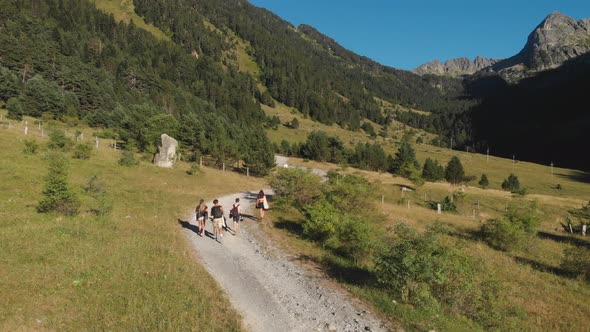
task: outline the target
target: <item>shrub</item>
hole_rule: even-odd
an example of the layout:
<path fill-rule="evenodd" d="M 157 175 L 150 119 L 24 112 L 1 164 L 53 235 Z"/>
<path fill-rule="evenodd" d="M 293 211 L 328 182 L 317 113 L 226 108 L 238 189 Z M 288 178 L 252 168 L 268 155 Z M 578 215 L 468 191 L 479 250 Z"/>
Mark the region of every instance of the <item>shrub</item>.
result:
<path fill-rule="evenodd" d="M 564 257 L 561 263 L 561 268 L 569 273 L 574 276 L 583 278 L 585 281 L 590 282 L 590 250 L 584 248 L 578 247 L 575 247 L 564 250 Z"/>
<path fill-rule="evenodd" d="M 73 144 L 72 140 L 66 137 L 65 133 L 61 130 L 57 128 L 52 128 L 48 134 L 49 138 L 48 147 L 51 149 L 58 149 L 64 151 L 68 151 Z"/>
<path fill-rule="evenodd" d="M 189 175 L 194 175 L 200 173 L 200 168 L 198 164 L 194 163 L 192 163 L 190 168 L 185 172 Z"/>
<path fill-rule="evenodd" d="M 536 234 L 539 221 L 537 210 L 537 204 L 534 202 L 524 207 L 510 206 L 507 212 L 501 217 L 488 220 L 482 227 L 480 231 L 484 240 L 493 247 L 505 251 L 509 251 L 525 247 Z"/>
<path fill-rule="evenodd" d="M 501 186 L 503 190 L 514 192 L 518 191 L 520 188 L 520 184 L 519 180 L 517 176 L 513 174 L 510 174 L 508 178 L 504 180 Z"/>
<path fill-rule="evenodd" d="M 430 204 L 432 209 L 437 210 L 438 206 L 436 205 L 440 204 L 441 206 L 441 210 L 444 211 L 453 212 L 457 212 L 457 206 L 449 196 L 447 196 L 441 201 L 431 201 Z"/>
<path fill-rule="evenodd" d="M 96 207 L 91 209 L 92 212 L 98 216 L 105 216 L 109 215 L 112 211 L 113 207 L 113 201 L 111 197 L 107 192 L 106 185 L 103 180 L 99 179 L 96 175 L 91 176 L 86 185 L 81 188 L 89 195 L 95 199 L 96 203 Z"/>
<path fill-rule="evenodd" d="M 68 172 L 67 161 L 64 156 L 58 153 L 53 153 L 48 156 L 49 164 L 49 170 L 45 180 L 45 187 L 43 191 L 43 198 L 37 207 L 37 212 L 44 213 L 53 211 L 69 215 L 76 215 L 80 206 L 80 202 L 77 196 L 69 187 L 67 180 Z"/>
<path fill-rule="evenodd" d="M 89 179 L 86 185 L 81 187 L 85 193 L 92 195 L 104 193 L 106 192 L 106 186 L 104 182 L 95 175 L 94 175 L 89 178 Z"/>
<path fill-rule="evenodd" d="M 8 112 L 7 117 L 10 119 L 18 120 L 18 121 L 22 120 L 23 116 L 23 109 L 22 102 L 17 98 L 13 97 L 13 98 L 8 99 L 6 107 Z"/>
<path fill-rule="evenodd" d="M 93 212 L 98 216 L 102 216 L 102 217 L 110 215 L 113 209 L 113 200 L 111 196 L 106 193 L 102 193 L 102 194 L 96 196 L 96 201 L 97 203 L 96 208 L 92 209 L 92 213 Z"/>
<path fill-rule="evenodd" d="M 488 178 L 486 174 L 482 174 L 480 179 L 478 183 L 481 188 L 485 189 L 489 186 L 489 182 Z"/>
<path fill-rule="evenodd" d="M 516 196 L 520 196 L 522 197 L 527 195 L 528 193 L 528 189 L 526 188 L 521 188 L 521 189 L 514 191 L 513 190 L 513 194 L 518 195 Z"/>
<path fill-rule="evenodd" d="M 280 168 L 270 177 L 270 185 L 275 192 L 277 199 L 275 204 L 280 207 L 292 206 L 302 212 L 306 206 L 313 203 L 323 196 L 321 178 L 318 176 L 308 171 L 300 169 L 290 169 Z"/>
<path fill-rule="evenodd" d="M 456 184 L 464 181 L 465 177 L 464 169 L 459 158 L 457 156 L 453 156 L 448 163 L 445 172 L 445 179 L 452 184 Z"/>
<path fill-rule="evenodd" d="M 135 159 L 135 155 L 134 152 L 128 150 L 124 150 L 122 153 L 121 157 L 118 161 L 119 165 L 126 166 L 131 166 L 138 165 L 139 161 Z"/>
<path fill-rule="evenodd" d="M 73 158 L 85 160 L 90 159 L 92 152 L 93 146 L 89 143 L 81 143 L 83 144 L 78 144 L 75 148 L 73 154 Z"/>
<path fill-rule="evenodd" d="M 23 153 L 26 155 L 31 155 L 36 154 L 38 149 L 39 149 L 39 145 L 35 140 L 31 139 L 32 140 L 26 139 L 24 141 L 25 148 L 24 146 Z"/>
<path fill-rule="evenodd" d="M 395 227 L 396 237 L 392 244 L 377 258 L 375 263 L 378 282 L 389 292 L 402 301 L 426 309 L 439 310 L 443 304 L 455 311 L 473 318 L 487 326 L 497 325 L 500 314 L 500 305 L 499 285 L 487 272 L 482 270 L 481 265 L 473 259 L 461 253 L 458 249 L 444 245 L 440 237 L 440 230 L 432 228 L 422 235 L 405 225 L 400 224 Z"/>
<path fill-rule="evenodd" d="M 357 261 L 367 253 L 371 243 L 371 239 L 370 226 L 364 218 L 344 213 L 326 200 L 322 199 L 314 204 L 307 207 L 305 214 L 306 219 L 303 224 L 303 232 L 305 236 L 320 243 L 322 247 L 329 249 L 342 256 L 352 258 Z"/>

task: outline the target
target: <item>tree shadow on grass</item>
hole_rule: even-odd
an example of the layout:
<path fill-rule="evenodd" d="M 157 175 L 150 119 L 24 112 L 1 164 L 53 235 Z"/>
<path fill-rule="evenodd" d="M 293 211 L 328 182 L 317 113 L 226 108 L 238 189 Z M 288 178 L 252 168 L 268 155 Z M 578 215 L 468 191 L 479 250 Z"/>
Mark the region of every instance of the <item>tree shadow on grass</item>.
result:
<path fill-rule="evenodd" d="M 552 240 L 557 242 L 571 244 L 580 247 L 584 247 L 590 250 L 590 242 L 571 235 L 562 235 L 540 231 L 537 234 L 539 238 Z"/>
<path fill-rule="evenodd" d="M 554 174 L 558 177 L 584 183 L 590 183 L 590 172 L 578 171 L 572 171 L 572 173 L 570 174 L 558 173 Z"/>
<path fill-rule="evenodd" d="M 563 277 L 574 278 L 569 272 L 564 269 L 557 267 L 552 266 L 522 257 L 514 256 L 514 260 L 520 264 L 527 265 L 538 271 L 542 272 L 551 273 L 558 276 Z"/>
<path fill-rule="evenodd" d="M 303 236 L 303 231 L 302 224 L 298 222 L 281 218 L 279 220 L 274 223 L 274 227 L 276 228 L 285 230 L 292 234 L 299 236 Z"/>
<path fill-rule="evenodd" d="M 322 264 L 325 268 L 326 272 L 330 277 L 342 282 L 349 284 L 361 286 L 373 285 L 377 285 L 377 279 L 374 273 L 364 268 L 356 266 L 351 262 L 347 262 L 343 259 L 337 259 L 329 257 L 322 260 Z"/>

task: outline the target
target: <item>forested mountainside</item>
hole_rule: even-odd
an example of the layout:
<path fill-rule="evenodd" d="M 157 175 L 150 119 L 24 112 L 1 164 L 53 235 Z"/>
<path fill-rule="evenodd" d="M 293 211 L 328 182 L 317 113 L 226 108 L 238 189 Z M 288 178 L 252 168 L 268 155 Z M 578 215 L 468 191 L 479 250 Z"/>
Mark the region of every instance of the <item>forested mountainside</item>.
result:
<path fill-rule="evenodd" d="M 234 68 L 221 66 L 218 55 L 225 45 L 209 33 L 195 34 L 198 38 L 210 40 L 201 47 L 208 50 L 196 58 L 174 43 L 156 40 L 152 35 L 131 25 L 115 22 L 112 16 L 97 10 L 92 2 L 75 0 L 53 0 L 41 1 L 2 0 L 0 15 L 0 100 L 6 102 L 11 116 L 28 115 L 74 121 L 84 118 L 90 125 L 117 129 L 118 139 L 137 144 L 141 151 L 153 151 L 162 131 L 178 138 L 193 156 L 204 154 L 213 156 L 220 162 L 230 162 L 242 159 L 254 173 L 265 174 L 274 163 L 272 148 L 262 127 L 268 120 L 255 99 L 257 92 L 256 82 L 248 75 L 240 73 Z"/>
<path fill-rule="evenodd" d="M 208 30 L 207 21 L 221 31 L 231 30 L 251 46 L 250 52 L 262 70 L 260 79 L 274 98 L 287 105 L 295 107 L 314 119 L 327 124 L 336 123 L 352 130 L 359 130 L 362 118 L 367 118 L 381 124 L 387 122 L 388 118 L 374 97 L 429 111 L 440 112 L 467 108 L 470 103 L 455 97 L 461 95 L 462 87 L 460 81 L 447 78 L 433 77 L 420 77 L 410 72 L 385 67 L 369 59 L 352 53 L 308 26 L 295 27 L 268 11 L 254 6 L 244 0 L 217 1 L 213 0 L 135 0 L 136 11 L 148 21 L 165 30 L 170 30 L 176 42 L 186 47 L 187 51 L 194 49 L 198 52 L 205 51 L 207 41 L 202 39 L 195 43 L 193 34 Z"/>
<path fill-rule="evenodd" d="M 559 68 L 542 72 L 533 77 L 521 80 L 518 84 L 510 85 L 496 74 L 487 74 L 472 78 L 466 83 L 472 87 L 472 93 L 479 95 L 483 102 L 472 110 L 474 140 L 480 142 L 482 150 L 488 145 L 494 154 L 507 157 L 514 155 L 520 160 L 535 161 L 546 165 L 552 162 L 557 165 L 590 170 L 590 156 L 587 152 L 590 139 L 590 113 L 588 109 L 588 87 L 590 87 L 590 54 L 586 54 L 566 62 Z"/>

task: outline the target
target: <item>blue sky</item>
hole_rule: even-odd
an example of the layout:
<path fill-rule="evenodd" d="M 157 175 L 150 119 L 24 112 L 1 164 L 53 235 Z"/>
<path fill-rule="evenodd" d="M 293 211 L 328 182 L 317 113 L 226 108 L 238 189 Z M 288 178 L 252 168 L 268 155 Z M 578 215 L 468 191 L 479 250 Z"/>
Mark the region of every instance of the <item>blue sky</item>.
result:
<path fill-rule="evenodd" d="M 359 54 L 367 56 L 385 65 L 405 69 L 412 69 L 423 63 L 436 59 L 443 61 L 453 58 L 466 56 L 472 59 L 478 55 L 494 58 L 506 58 L 519 52 L 526 42 L 528 35 L 547 15 L 556 10 L 577 20 L 590 17 L 590 0 L 502 0 L 498 1 L 462 0 L 444 1 L 438 0 L 365 0 L 361 1 L 343 0 L 249 0 L 253 5 L 268 9 L 296 26 L 303 23 L 313 26 L 321 32 L 333 38 L 343 46 Z"/>

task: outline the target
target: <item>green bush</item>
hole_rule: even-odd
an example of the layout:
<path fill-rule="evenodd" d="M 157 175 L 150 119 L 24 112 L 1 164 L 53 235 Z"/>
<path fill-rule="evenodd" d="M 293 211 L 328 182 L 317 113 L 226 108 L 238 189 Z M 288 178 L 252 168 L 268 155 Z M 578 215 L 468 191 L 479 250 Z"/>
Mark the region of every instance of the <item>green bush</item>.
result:
<path fill-rule="evenodd" d="M 56 128 L 52 128 L 47 136 L 49 136 L 48 147 L 55 150 L 69 151 L 69 150 L 73 144 L 72 140 L 66 137 L 65 132 L 60 129 Z"/>
<path fill-rule="evenodd" d="M 90 159 L 92 152 L 93 146 L 89 143 L 88 143 L 77 144 L 73 152 L 73 158 L 85 160 Z"/>
<path fill-rule="evenodd" d="M 308 207 L 305 214 L 306 218 L 303 224 L 303 233 L 309 238 L 318 242 L 323 247 L 331 250 L 337 254 L 346 257 L 354 259 L 356 261 L 365 256 L 371 246 L 371 233 L 369 224 L 363 217 L 347 214 L 333 206 L 331 203 L 323 199 Z"/>
<path fill-rule="evenodd" d="M 574 247 L 565 250 L 563 259 L 560 267 L 569 273 L 574 276 L 583 278 L 585 281 L 590 282 L 590 250 L 584 248 L 578 247 Z"/>
<path fill-rule="evenodd" d="M 514 193 L 520 190 L 520 184 L 519 180 L 517 176 L 513 174 L 510 174 L 508 178 L 504 180 L 501 186 L 503 190 L 509 191 Z"/>
<path fill-rule="evenodd" d="M 485 189 L 489 186 L 489 182 L 488 178 L 486 174 L 482 174 L 480 179 L 478 183 L 481 188 Z"/>
<path fill-rule="evenodd" d="M 39 144 L 34 140 L 33 139 L 29 140 L 30 139 L 25 139 L 24 142 L 25 147 L 23 149 L 23 153 L 26 155 L 31 155 L 36 154 L 39 148 Z"/>
<path fill-rule="evenodd" d="M 199 174 L 200 172 L 200 168 L 198 164 L 194 163 L 192 163 L 191 166 L 186 172 L 188 175 L 192 175 Z"/>
<path fill-rule="evenodd" d="M 82 186 L 82 190 L 83 189 L 85 193 L 92 195 L 101 194 L 106 192 L 106 185 L 103 180 L 102 180 L 95 175 L 94 175 L 89 178 L 89 179 L 86 185 Z"/>
<path fill-rule="evenodd" d="M 122 153 L 121 157 L 118 161 L 119 165 L 126 166 L 134 166 L 139 164 L 139 161 L 135 159 L 135 155 L 134 152 L 128 150 L 124 150 Z"/>
<path fill-rule="evenodd" d="M 523 248 L 528 245 L 531 239 L 536 235 L 539 222 L 537 208 L 537 204 L 534 202 L 524 207 L 510 206 L 507 212 L 501 217 L 488 220 L 480 229 L 483 239 L 493 247 L 505 251 L 509 251 Z"/>
<path fill-rule="evenodd" d="M 49 170 L 45 180 L 45 187 L 43 191 L 43 197 L 37 207 L 37 212 L 44 213 L 53 211 L 69 215 L 76 215 L 80 206 L 80 202 L 77 196 L 70 188 L 67 181 L 68 171 L 67 161 L 62 154 L 56 153 L 52 153 L 48 155 L 49 165 Z"/>
<path fill-rule="evenodd" d="M 277 197 L 275 203 L 277 207 L 294 207 L 303 213 L 306 206 L 313 203 L 323 196 L 321 178 L 317 175 L 305 170 L 299 169 L 290 169 L 281 168 L 272 174 L 269 182 Z"/>
<path fill-rule="evenodd" d="M 94 198 L 96 202 L 96 206 L 90 210 L 98 216 L 109 216 L 113 209 L 113 201 L 112 197 L 108 194 L 105 182 L 101 179 L 94 175 L 90 177 L 86 185 L 82 187 L 85 193 Z"/>
<path fill-rule="evenodd" d="M 21 121 L 23 117 L 23 108 L 21 100 L 17 98 L 13 97 L 13 98 L 8 99 L 6 107 L 8 112 L 7 117 L 10 119 Z"/>
<path fill-rule="evenodd" d="M 92 213 L 93 211 L 97 216 L 101 216 L 102 217 L 110 215 L 113 209 L 113 201 L 112 197 L 108 194 L 107 193 L 104 193 L 100 194 L 95 197 L 97 204 L 96 203 L 96 208 L 92 209 Z"/>
<path fill-rule="evenodd" d="M 441 206 L 441 210 L 444 211 L 453 212 L 457 212 L 457 207 L 453 200 L 448 196 L 447 196 L 441 201 L 432 201 L 431 200 L 430 205 L 432 209 L 437 210 L 438 206 L 436 205 L 440 204 Z"/>
<path fill-rule="evenodd" d="M 499 294 L 499 283 L 485 271 L 480 263 L 466 255 L 456 248 L 444 245 L 440 237 L 441 231 L 433 228 L 422 234 L 403 224 L 399 224 L 395 228 L 396 237 L 392 244 L 375 260 L 375 270 L 379 283 L 383 286 L 384 290 L 402 301 L 419 307 L 426 310 L 438 311 L 444 306 L 455 312 L 465 315 L 481 323 L 488 328 L 498 324 L 502 309 L 502 300 Z"/>

